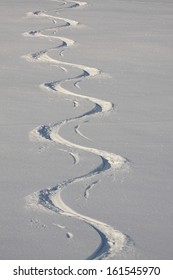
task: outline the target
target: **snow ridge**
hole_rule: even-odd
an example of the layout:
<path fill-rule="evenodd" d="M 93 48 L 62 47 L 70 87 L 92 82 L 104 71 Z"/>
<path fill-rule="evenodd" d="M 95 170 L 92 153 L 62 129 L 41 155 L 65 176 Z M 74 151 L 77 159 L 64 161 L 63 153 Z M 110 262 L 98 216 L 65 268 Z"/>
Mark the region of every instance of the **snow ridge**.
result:
<path fill-rule="evenodd" d="M 40 205 L 56 213 L 59 213 L 79 220 L 91 226 L 99 234 L 101 241 L 100 245 L 88 259 L 108 259 L 115 258 L 127 251 L 132 250 L 133 244 L 129 237 L 105 223 L 79 213 L 75 211 L 63 202 L 61 195 L 63 189 L 77 182 L 83 182 L 105 172 L 114 173 L 114 171 L 124 166 L 128 162 L 123 157 L 110 152 L 73 143 L 64 138 L 59 134 L 62 127 L 69 123 L 72 123 L 78 120 L 79 124 L 74 126 L 74 131 L 79 135 L 89 140 L 88 138 L 79 131 L 82 121 L 89 120 L 93 116 L 103 115 L 113 110 L 113 105 L 111 102 L 89 96 L 79 94 L 70 90 L 65 89 L 64 84 L 70 81 L 74 83 L 73 86 L 79 89 L 79 84 L 82 80 L 97 77 L 104 75 L 102 71 L 96 68 L 78 64 L 69 63 L 64 61 L 51 58 L 49 54 L 52 50 L 59 49 L 61 50 L 60 55 L 62 58 L 62 53 L 65 48 L 73 46 L 76 43 L 71 39 L 54 35 L 45 35 L 39 30 L 33 30 L 35 31 L 26 32 L 22 35 L 29 37 L 42 37 L 50 39 L 52 41 L 57 40 L 62 42 L 58 46 L 23 56 L 30 62 L 49 63 L 47 64 L 57 65 L 66 71 L 65 65 L 66 66 L 79 69 L 82 73 L 75 77 L 56 81 L 46 82 L 41 85 L 42 88 L 54 92 L 58 92 L 68 96 L 75 97 L 76 100 L 73 106 L 78 106 L 80 100 L 82 99 L 90 101 L 94 106 L 91 110 L 73 118 L 58 122 L 52 125 L 42 125 L 32 130 L 30 134 L 31 138 L 37 141 L 52 141 L 55 143 L 59 143 L 71 149 L 70 155 L 74 158 L 74 164 L 77 164 L 79 160 L 75 155 L 74 150 L 79 150 L 96 155 L 100 158 L 101 164 L 94 170 L 92 170 L 87 174 L 67 180 L 54 186 L 37 192 L 27 197 L 27 199 L 32 207 L 35 204 Z M 80 23 L 77 21 L 57 16 L 53 16 L 48 13 L 51 11 L 36 11 L 26 14 L 30 17 L 44 17 L 50 19 L 55 25 L 59 21 L 63 21 L 65 25 L 53 27 L 57 29 L 64 27 L 76 27 Z M 61 10 L 67 8 L 73 8 L 84 7 L 88 3 L 77 1 L 66 1 L 62 0 L 59 9 L 55 10 L 56 14 Z M 86 189 L 84 195 L 86 199 L 89 197 L 89 190 L 102 180 L 94 180 Z"/>

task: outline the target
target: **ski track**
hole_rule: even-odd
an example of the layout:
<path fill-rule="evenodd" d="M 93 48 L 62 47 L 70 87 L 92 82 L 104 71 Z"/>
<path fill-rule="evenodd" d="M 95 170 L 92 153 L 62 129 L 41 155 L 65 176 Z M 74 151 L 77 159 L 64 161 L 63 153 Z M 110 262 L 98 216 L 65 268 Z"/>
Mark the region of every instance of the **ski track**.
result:
<path fill-rule="evenodd" d="M 79 127 L 80 129 L 80 125 L 78 125 L 74 127 L 74 129 L 76 133 L 77 134 L 86 139 L 90 141 L 92 140 L 90 139 L 84 135 L 84 134 L 80 132 Z"/>
<path fill-rule="evenodd" d="M 67 124 L 78 121 L 78 124 L 74 126 L 74 131 L 79 135 L 88 140 L 90 140 L 79 131 L 80 124 L 87 120 L 90 120 L 91 116 L 102 116 L 114 109 L 111 102 L 90 96 L 82 95 L 67 89 L 62 85 L 72 81 L 74 88 L 80 89 L 79 84 L 84 79 L 104 76 L 103 72 L 93 67 L 89 67 L 84 65 L 70 63 L 63 60 L 54 59 L 48 54 L 53 50 L 60 50 L 59 57 L 64 57 L 64 49 L 72 46 L 76 43 L 71 39 L 55 35 L 58 29 L 66 27 L 75 27 L 80 24 L 78 21 L 51 15 L 50 12 L 58 13 L 67 8 L 76 8 L 85 6 L 88 3 L 77 1 L 60 1 L 56 1 L 59 6 L 56 10 L 28 12 L 27 16 L 32 17 L 43 17 L 49 19 L 54 25 L 62 21 L 65 23 L 52 28 L 54 35 L 46 35 L 42 32 L 52 29 L 36 30 L 22 34 L 26 37 L 44 38 L 53 41 L 60 41 L 58 46 L 43 50 L 30 54 L 24 56 L 24 58 L 31 62 L 41 62 L 60 67 L 63 71 L 67 72 L 66 67 L 73 68 L 80 70 L 81 74 L 75 77 L 62 80 L 47 82 L 40 86 L 52 92 L 57 92 L 75 98 L 74 107 L 79 106 L 79 101 L 83 99 L 90 102 L 93 107 L 91 110 L 73 118 L 67 119 L 52 125 L 42 125 L 32 130 L 30 134 L 31 139 L 35 141 L 52 141 L 63 145 L 71 149 L 69 153 L 72 156 L 75 164 L 79 162 L 79 155 L 74 151 L 79 150 L 84 152 L 93 154 L 99 157 L 101 161 L 100 165 L 96 168 L 88 173 L 75 178 L 65 180 L 64 182 L 60 183 L 53 187 L 49 187 L 29 195 L 26 199 L 28 203 L 31 207 L 40 206 L 60 214 L 77 219 L 85 223 L 94 229 L 99 234 L 101 241 L 99 247 L 87 259 L 111 259 L 120 256 L 126 252 L 131 251 L 134 245 L 129 237 L 107 224 L 90 217 L 81 214 L 75 211 L 63 202 L 61 195 L 63 189 L 75 183 L 91 180 L 97 175 L 101 176 L 105 172 L 114 173 L 114 171 L 124 166 L 128 161 L 120 156 L 110 152 L 73 143 L 64 138 L 60 134 L 60 129 Z M 89 192 L 101 179 L 99 178 L 88 185 L 83 196 L 88 200 Z M 73 237 L 73 233 L 67 232 L 66 234 L 69 239 Z"/>
<path fill-rule="evenodd" d="M 88 186 L 86 188 L 84 194 L 85 199 L 87 200 L 88 199 L 90 194 L 89 195 L 90 190 L 92 190 L 95 186 L 96 185 L 101 181 L 98 180 L 94 182 L 93 182 Z"/>

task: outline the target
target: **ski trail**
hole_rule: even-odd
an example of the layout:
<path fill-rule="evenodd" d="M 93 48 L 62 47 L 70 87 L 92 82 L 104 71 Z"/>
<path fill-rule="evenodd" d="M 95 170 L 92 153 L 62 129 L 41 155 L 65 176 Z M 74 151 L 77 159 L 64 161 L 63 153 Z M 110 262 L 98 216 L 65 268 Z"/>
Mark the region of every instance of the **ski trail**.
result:
<path fill-rule="evenodd" d="M 95 185 L 97 185 L 100 181 L 99 180 L 94 182 L 93 183 L 86 187 L 84 194 L 85 199 L 87 200 L 89 197 L 89 191 L 95 187 Z"/>
<path fill-rule="evenodd" d="M 78 154 L 77 154 L 73 152 L 68 153 L 70 154 L 74 161 L 74 163 L 75 165 L 79 163 L 79 158 Z"/>
<path fill-rule="evenodd" d="M 63 84 L 73 81 L 74 88 L 80 89 L 79 82 L 85 79 L 97 77 L 104 75 L 99 69 L 80 64 L 76 64 L 52 58 L 49 53 L 53 50 L 61 48 L 60 56 L 63 57 L 64 48 L 73 46 L 75 42 L 71 39 L 59 36 L 51 35 L 44 35 L 42 30 L 25 32 L 24 37 L 30 37 L 43 38 L 51 40 L 60 40 L 61 44 L 55 47 L 29 54 L 23 57 L 30 62 L 39 62 L 58 66 L 64 71 L 66 71 L 66 67 L 73 68 L 80 70 L 81 74 L 75 77 L 66 79 L 48 82 L 41 85 L 42 88 L 53 92 L 57 92 L 68 96 L 75 97 L 74 106 L 77 107 L 80 99 L 84 99 L 92 104 L 93 108 L 87 112 L 75 117 L 64 120 L 51 125 L 42 125 L 32 130 L 30 134 L 31 139 L 35 141 L 52 141 L 63 145 L 70 148 L 71 152 L 69 154 L 74 158 L 74 164 L 79 163 L 79 157 L 72 150 L 80 150 L 86 153 L 91 153 L 100 158 L 101 162 L 98 167 L 86 174 L 74 178 L 68 179 L 61 183 L 58 183 L 56 186 L 47 188 L 34 193 L 30 195 L 26 198 L 27 203 L 32 207 L 41 206 L 54 212 L 77 219 L 91 226 L 99 234 L 101 242 L 99 246 L 88 259 L 109 259 L 117 257 L 123 253 L 133 249 L 132 241 L 127 236 L 109 225 L 98 220 L 81 214 L 75 211 L 67 205 L 65 203 L 61 198 L 61 194 L 63 190 L 73 184 L 95 178 L 96 175 L 101 176 L 104 172 L 108 172 L 112 173 L 116 170 L 123 167 L 128 162 L 123 157 L 107 151 L 81 145 L 72 142 L 64 138 L 60 134 L 60 129 L 67 124 L 72 124 L 78 120 L 79 124 L 75 125 L 74 129 L 77 134 L 87 139 L 89 139 L 78 130 L 83 120 L 89 119 L 90 121 L 91 116 L 104 115 L 113 109 L 113 105 L 111 102 L 90 96 L 78 94 L 78 93 L 66 89 Z M 55 27 L 58 29 L 62 27 L 76 27 L 79 23 L 78 21 L 51 15 L 45 11 L 37 11 L 26 14 L 30 17 L 34 16 L 47 18 L 55 24 L 59 21 L 64 21 L 66 25 Z M 86 2 L 74 1 L 62 1 L 60 9 L 53 10 L 57 13 L 62 9 L 81 7 L 87 4 Z M 99 179 L 90 184 L 86 189 L 84 195 L 87 200 L 89 194 L 89 190 L 102 180 Z M 66 235 L 69 239 L 74 236 L 68 231 Z"/>
<path fill-rule="evenodd" d="M 101 238 L 101 243 L 99 247 L 88 259 L 108 259 L 115 254 L 118 255 L 127 245 L 128 247 L 128 242 L 129 242 L 126 236 L 119 231 L 106 224 L 99 221 L 95 219 L 82 215 L 75 211 L 65 204 L 61 198 L 61 192 L 60 190 L 57 194 L 53 196 L 52 201 L 54 205 L 57 205 L 64 215 L 71 217 L 77 218 L 82 221 L 93 227 L 99 234 Z"/>
<path fill-rule="evenodd" d="M 80 129 L 80 125 L 78 125 L 74 127 L 76 133 L 82 137 L 90 141 L 92 140 L 90 139 L 84 135 L 84 134 L 80 132 L 79 127 Z"/>
<path fill-rule="evenodd" d="M 73 159 L 74 165 L 78 164 L 80 160 L 79 157 L 80 156 L 76 153 L 72 151 L 68 152 L 70 151 L 63 149 L 58 149 L 58 151 L 62 151 L 69 154 L 72 158 Z"/>
<path fill-rule="evenodd" d="M 74 86 L 79 89 L 80 89 L 79 83 L 82 81 L 78 81 L 74 83 Z"/>
<path fill-rule="evenodd" d="M 65 47 L 63 46 L 69 47 L 73 45 L 74 45 L 75 41 L 74 43 L 74 40 L 71 40 L 71 39 L 59 36 L 55 36 L 51 35 L 52 36 L 42 34 L 40 31 L 29 31 L 31 32 L 26 32 L 22 34 L 26 37 L 34 37 L 41 38 L 56 39 L 54 40 L 60 39 L 58 40 L 62 41 L 62 45 L 58 46 L 59 47 Z M 54 48 L 49 49 L 52 50 L 56 48 Z M 48 51 L 47 49 L 46 51 Z M 35 56 L 36 58 L 36 55 Z"/>
<path fill-rule="evenodd" d="M 55 23 L 60 20 L 60 21 L 64 21 L 65 22 L 65 26 L 76 26 L 80 23 L 79 22 L 74 20 L 69 20 L 71 19 L 55 16 L 51 16 L 53 15 L 46 14 L 46 12 L 42 11 L 38 11 L 34 12 L 31 12 L 27 13 L 28 18 L 29 17 L 33 17 L 37 16 L 38 17 L 44 17 L 50 19 L 52 19 L 54 22 Z"/>

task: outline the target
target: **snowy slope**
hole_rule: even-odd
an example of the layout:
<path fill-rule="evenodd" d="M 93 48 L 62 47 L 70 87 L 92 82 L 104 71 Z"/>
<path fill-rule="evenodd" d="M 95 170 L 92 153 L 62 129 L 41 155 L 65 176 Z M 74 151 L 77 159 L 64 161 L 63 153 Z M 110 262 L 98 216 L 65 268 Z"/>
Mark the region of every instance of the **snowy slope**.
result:
<path fill-rule="evenodd" d="M 1 131 L 0 146 L 1 187 L 0 238 L 0 259 L 162 259 L 169 259 L 173 257 L 172 230 L 173 207 L 171 202 L 172 194 L 172 152 L 172 121 L 173 117 L 172 102 L 172 21 L 173 5 L 172 1 L 122 1 L 118 0 L 98 1 L 24 1 L 1 1 L 1 44 L 0 123 Z"/>

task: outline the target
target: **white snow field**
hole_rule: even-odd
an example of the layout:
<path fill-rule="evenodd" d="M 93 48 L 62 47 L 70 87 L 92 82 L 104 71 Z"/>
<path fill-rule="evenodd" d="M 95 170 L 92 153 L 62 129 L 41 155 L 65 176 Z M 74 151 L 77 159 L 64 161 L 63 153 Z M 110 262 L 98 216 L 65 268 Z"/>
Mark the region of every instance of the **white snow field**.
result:
<path fill-rule="evenodd" d="M 173 259 L 172 233 L 173 229 L 173 119 L 173 0 L 88 0 L 84 1 L 62 0 L 0 0 L 1 15 L 0 20 L 1 37 L 0 52 L 0 186 L 0 259 L 56 259 L 61 260 L 106 259 Z"/>

